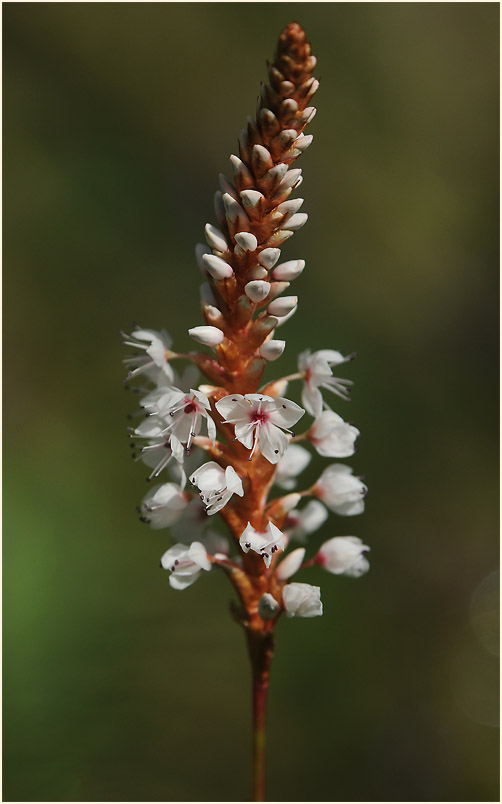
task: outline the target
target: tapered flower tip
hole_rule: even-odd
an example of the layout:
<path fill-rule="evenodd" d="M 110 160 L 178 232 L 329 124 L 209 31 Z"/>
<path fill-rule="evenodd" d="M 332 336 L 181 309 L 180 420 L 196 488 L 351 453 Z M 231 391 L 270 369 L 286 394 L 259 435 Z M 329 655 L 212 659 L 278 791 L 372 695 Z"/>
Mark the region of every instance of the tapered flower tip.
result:
<path fill-rule="evenodd" d="M 266 621 L 273 619 L 276 617 L 280 609 L 280 605 L 270 593 L 265 593 L 261 598 L 258 605 L 258 612 L 261 618 Z"/>
<path fill-rule="evenodd" d="M 262 344 L 259 350 L 260 355 L 269 361 L 274 361 L 278 359 L 283 353 L 285 348 L 286 342 L 282 340 L 271 339 Z"/>
<path fill-rule="evenodd" d="M 202 254 L 202 261 L 208 273 L 216 280 L 221 280 L 230 278 L 233 274 L 233 270 L 231 266 L 222 259 L 212 254 Z"/>
<path fill-rule="evenodd" d="M 276 264 L 280 257 L 280 249 L 276 248 L 266 248 L 259 254 L 258 258 L 258 262 L 265 268 L 270 269 Z"/>
<path fill-rule="evenodd" d="M 283 600 L 287 617 L 311 617 L 323 615 L 323 608 L 320 596 L 320 587 L 310 585 L 303 583 L 292 583 L 286 585 L 283 590 Z"/>
<path fill-rule="evenodd" d="M 284 296 L 286 297 L 281 297 L 274 300 L 269 304 L 267 310 L 270 315 L 281 317 L 288 315 L 296 308 L 298 301 L 298 296 Z"/>
<path fill-rule="evenodd" d="M 291 260 L 276 266 L 273 271 L 273 279 L 281 281 L 291 281 L 297 278 L 303 271 L 305 267 L 305 261 L 301 259 L 296 260 Z"/>
<path fill-rule="evenodd" d="M 286 556 L 281 562 L 278 567 L 276 574 L 279 580 L 286 580 L 289 578 L 299 570 L 305 555 L 305 548 L 297 548 Z"/>
<path fill-rule="evenodd" d="M 244 232 L 240 232 L 235 235 L 235 239 L 236 243 L 240 246 L 243 251 L 255 251 L 257 247 L 258 243 L 257 238 L 251 233 Z"/>
<path fill-rule="evenodd" d="M 198 326 L 188 330 L 189 335 L 198 342 L 204 345 L 211 346 L 215 346 L 221 343 L 225 337 L 223 332 L 219 328 L 212 326 Z"/>
<path fill-rule="evenodd" d="M 210 247 L 218 251 L 222 252 L 226 252 L 228 249 L 228 245 L 226 240 L 221 231 L 212 225 L 208 223 L 205 227 L 205 233 L 207 241 Z"/>
<path fill-rule="evenodd" d="M 243 190 L 240 195 L 244 208 L 253 208 L 257 206 L 260 200 L 264 199 L 263 194 L 258 191 L 254 190 Z"/>
<path fill-rule="evenodd" d="M 245 285 L 245 293 L 250 300 L 256 303 L 263 301 L 269 294 L 271 286 L 269 282 L 262 280 L 252 280 Z"/>

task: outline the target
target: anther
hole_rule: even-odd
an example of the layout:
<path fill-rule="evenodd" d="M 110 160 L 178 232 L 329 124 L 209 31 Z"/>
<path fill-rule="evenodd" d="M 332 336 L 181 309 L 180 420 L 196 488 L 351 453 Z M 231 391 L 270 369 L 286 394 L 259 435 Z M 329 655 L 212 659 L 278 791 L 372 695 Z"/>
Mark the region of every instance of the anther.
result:
<path fill-rule="evenodd" d="M 251 546 L 252 545 L 248 542 L 247 543 L 246 541 L 245 546 L 248 550 Z"/>

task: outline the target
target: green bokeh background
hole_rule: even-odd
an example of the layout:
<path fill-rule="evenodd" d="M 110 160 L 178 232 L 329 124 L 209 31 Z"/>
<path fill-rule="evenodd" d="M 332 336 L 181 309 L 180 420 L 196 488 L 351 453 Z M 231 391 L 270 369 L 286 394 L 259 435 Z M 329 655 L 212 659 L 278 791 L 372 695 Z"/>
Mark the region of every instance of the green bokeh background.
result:
<path fill-rule="evenodd" d="M 206 221 L 213 221 L 212 194 L 255 98 L 280 29 L 294 17 L 305 26 L 319 60 L 314 145 L 301 159 L 309 224 L 284 247 L 284 258 L 305 257 L 308 267 L 296 284 L 300 309 L 283 330 L 288 346 L 278 370 L 291 373 L 299 349 L 331 347 L 360 355 L 346 371 L 356 382 L 353 402 L 335 408 L 364 434 L 352 463 L 371 488 L 364 516 L 348 519 L 332 516 L 312 545 L 333 535 L 356 534 L 371 545 L 371 573 L 357 581 L 308 571 L 301 580 L 322 585 L 325 617 L 279 623 L 269 710 L 269 798 L 273 800 L 489 800 L 498 798 L 497 661 L 493 640 L 496 600 L 498 455 L 498 3 L 94 4 L 4 4 L 4 320 L 5 324 L 4 603 L 4 800 L 246 800 L 250 794 L 249 675 L 243 637 L 228 615 L 230 585 L 215 571 L 182 594 L 172 591 L 158 561 L 170 539 L 138 523 L 134 508 L 145 492 L 144 469 L 130 462 L 124 419 L 134 400 L 123 392 L 119 330 L 135 322 L 170 330 L 180 351 L 190 346 L 187 328 L 200 322 L 198 290 L 201 279 L 192 254 Z M 325 464 L 319 457 L 306 474 L 313 481 Z"/>

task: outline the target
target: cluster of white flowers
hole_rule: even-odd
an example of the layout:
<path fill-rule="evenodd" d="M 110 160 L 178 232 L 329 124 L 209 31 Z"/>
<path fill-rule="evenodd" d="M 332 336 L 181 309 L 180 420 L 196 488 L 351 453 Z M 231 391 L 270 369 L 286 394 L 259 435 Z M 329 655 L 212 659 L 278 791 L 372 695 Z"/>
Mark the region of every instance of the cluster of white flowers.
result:
<path fill-rule="evenodd" d="M 184 543 L 175 543 L 162 557 L 162 566 L 170 572 L 170 584 L 175 590 L 185 589 L 214 564 L 229 559 L 228 542 L 214 531 L 207 529 L 208 517 L 216 514 L 229 504 L 233 495 L 244 496 L 243 479 L 236 468 L 228 462 L 225 467 L 214 461 L 207 461 L 188 472 L 191 485 L 199 490 L 199 495 L 186 490 L 186 466 L 201 450 L 190 450 L 205 423 L 209 444 L 217 445 L 215 415 L 203 387 L 183 390 L 173 383 L 183 384 L 168 361 L 176 358 L 168 333 L 138 328 L 125 338 L 126 344 L 145 350 L 146 356 L 126 358 L 129 369 L 128 380 L 142 373 L 155 387 L 137 389 L 141 394 L 140 405 L 147 417 L 135 428 L 130 428 L 132 437 L 145 442 L 134 455 L 153 469 L 148 480 L 174 468 L 177 478 L 151 488 L 140 506 L 141 519 L 155 529 L 173 527 L 174 532 L 183 534 Z M 325 387 L 345 399 L 348 381 L 332 377 L 332 366 L 346 361 L 339 352 L 324 350 L 312 353 L 304 352 L 299 356 L 298 373 L 287 378 L 287 382 L 297 379 L 302 381 L 302 401 L 315 420 L 301 436 L 295 436 L 290 429 L 306 411 L 290 399 L 262 394 L 229 394 L 216 401 L 214 407 L 222 422 L 233 427 L 234 436 L 249 452 L 249 461 L 258 452 L 275 467 L 275 485 L 289 491 L 295 488 L 298 476 L 311 461 L 312 454 L 297 442 L 301 440 L 312 445 L 321 457 L 345 458 L 353 455 L 359 431 L 328 408 L 320 389 Z M 309 490 L 282 497 L 283 507 L 289 508 L 282 531 L 271 520 L 262 533 L 248 524 L 240 535 L 239 544 L 243 553 L 253 551 L 262 557 L 266 568 L 270 568 L 275 552 L 286 550 L 290 542 L 305 543 L 308 536 L 324 524 L 330 510 L 342 516 L 351 516 L 363 512 L 366 486 L 345 463 L 331 463 Z M 286 554 L 273 570 L 278 580 L 284 582 L 303 567 L 317 565 L 334 574 L 358 577 L 370 568 L 365 553 L 370 549 L 358 537 L 336 536 L 325 542 L 310 561 L 304 562 L 305 547 L 297 548 Z M 284 585 L 280 603 L 267 592 L 260 602 L 259 611 L 264 619 L 274 619 L 283 609 L 288 616 L 312 617 L 323 613 L 319 587 L 295 582 Z M 302 508 L 296 507 L 304 496 L 314 497 Z"/>
<path fill-rule="evenodd" d="M 206 245 L 196 246 L 196 258 L 205 279 L 200 291 L 204 325 L 188 328 L 190 337 L 210 349 L 212 354 L 176 354 L 167 332 L 136 327 L 123 341 L 138 352 L 125 360 L 129 380 L 140 377 L 145 384 L 137 390 L 145 420 L 130 429 L 136 457 L 151 469 L 149 481 L 169 471 L 171 479 L 151 489 L 140 506 L 141 519 L 155 529 L 169 527 L 183 538 L 166 552 L 161 560 L 173 589 L 185 589 L 214 565 L 243 570 L 259 557 L 264 563 L 263 573 L 275 582 L 259 601 L 258 610 L 263 620 L 275 619 L 283 610 L 287 616 L 312 617 L 323 613 L 319 587 L 288 580 L 305 566 L 319 566 L 331 573 L 357 577 L 368 571 L 367 546 L 356 536 L 335 536 L 323 544 L 313 557 L 305 561 L 306 546 L 280 556 L 294 540 L 302 544 L 326 522 L 329 510 L 344 517 L 363 512 L 367 488 L 345 463 L 330 463 L 311 488 L 296 493 L 297 478 L 312 459 L 308 444 L 323 458 L 342 460 L 353 456 L 359 431 L 329 407 L 322 391 L 328 391 L 343 401 L 348 400 L 352 382 L 334 375 L 333 370 L 353 358 L 333 349 L 301 352 L 296 373 L 276 380 L 256 392 L 266 361 L 276 361 L 284 351 L 286 341 L 275 338 L 275 330 L 293 316 L 298 307 L 298 295 L 283 295 L 306 266 L 302 258 L 280 262 L 281 245 L 306 223 L 308 215 L 299 211 L 304 199 L 289 197 L 302 181 L 301 170 L 290 167 L 313 140 L 303 132 L 316 110 L 308 105 L 319 84 L 311 75 L 315 63 L 299 26 L 292 25 L 285 35 L 287 59 L 278 61 L 292 74 L 287 81 L 276 67 L 269 69 L 270 85 L 263 87 L 258 115 L 240 135 L 239 156 L 231 155 L 233 182 L 222 176 L 214 201 L 218 227 L 208 223 L 205 228 Z M 254 467 L 257 461 L 266 462 L 266 494 L 274 484 L 290 493 L 264 504 L 261 531 L 248 520 L 260 521 L 245 503 L 249 489 L 258 482 Z M 207 527 L 208 518 L 220 513 L 227 522 L 232 510 L 242 532 L 233 532 L 236 556 L 222 537 Z M 192 371 L 178 377 L 171 362 L 183 358 L 202 371 L 212 385 L 199 385 Z M 283 396 L 292 381 L 302 382 L 300 396 L 303 407 Z M 307 412 L 314 421 L 298 436 L 291 429 Z M 232 388 L 247 389 L 252 393 L 228 393 Z M 298 509 L 303 497 L 314 498 Z"/>

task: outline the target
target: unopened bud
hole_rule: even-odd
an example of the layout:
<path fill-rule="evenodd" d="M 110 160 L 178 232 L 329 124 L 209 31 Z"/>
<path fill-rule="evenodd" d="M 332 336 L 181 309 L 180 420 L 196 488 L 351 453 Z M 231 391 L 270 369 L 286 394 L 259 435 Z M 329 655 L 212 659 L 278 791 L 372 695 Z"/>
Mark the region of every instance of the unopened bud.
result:
<path fill-rule="evenodd" d="M 301 274 L 305 267 L 305 261 L 301 259 L 296 260 L 291 260 L 280 264 L 275 267 L 272 274 L 274 279 L 279 280 L 290 281 L 296 279 Z"/>
<path fill-rule="evenodd" d="M 204 345 L 211 346 L 215 346 L 219 344 L 223 341 L 224 337 L 223 331 L 216 327 L 212 326 L 198 326 L 188 330 L 189 335 L 198 342 Z"/>
<path fill-rule="evenodd" d="M 259 350 L 260 355 L 269 361 L 275 361 L 281 356 L 284 351 L 286 343 L 284 340 L 279 340 L 271 339 L 262 344 Z"/>
<path fill-rule="evenodd" d="M 281 297 L 276 299 L 269 304 L 267 311 L 270 315 L 282 317 L 287 315 L 293 311 L 296 307 L 298 302 L 298 296 L 287 296 L 285 297 Z"/>
<path fill-rule="evenodd" d="M 235 240 L 238 245 L 244 251 L 255 251 L 257 247 L 258 243 L 257 238 L 253 234 L 245 232 L 240 232 L 235 235 Z"/>
<path fill-rule="evenodd" d="M 231 266 L 221 258 L 211 254 L 204 254 L 202 257 L 203 262 L 209 274 L 216 280 L 227 279 L 233 275 L 233 270 Z"/>
<path fill-rule="evenodd" d="M 268 296 L 270 289 L 270 283 L 262 280 L 254 280 L 247 283 L 245 287 L 245 292 L 249 299 L 256 303 L 263 301 Z"/>
<path fill-rule="evenodd" d="M 275 265 L 280 257 L 280 249 L 276 248 L 266 248 L 259 254 L 258 258 L 258 262 L 265 268 L 270 269 Z"/>
<path fill-rule="evenodd" d="M 270 620 L 275 618 L 280 609 L 280 605 L 270 593 L 265 593 L 261 598 L 258 605 L 258 613 L 263 620 Z"/>

